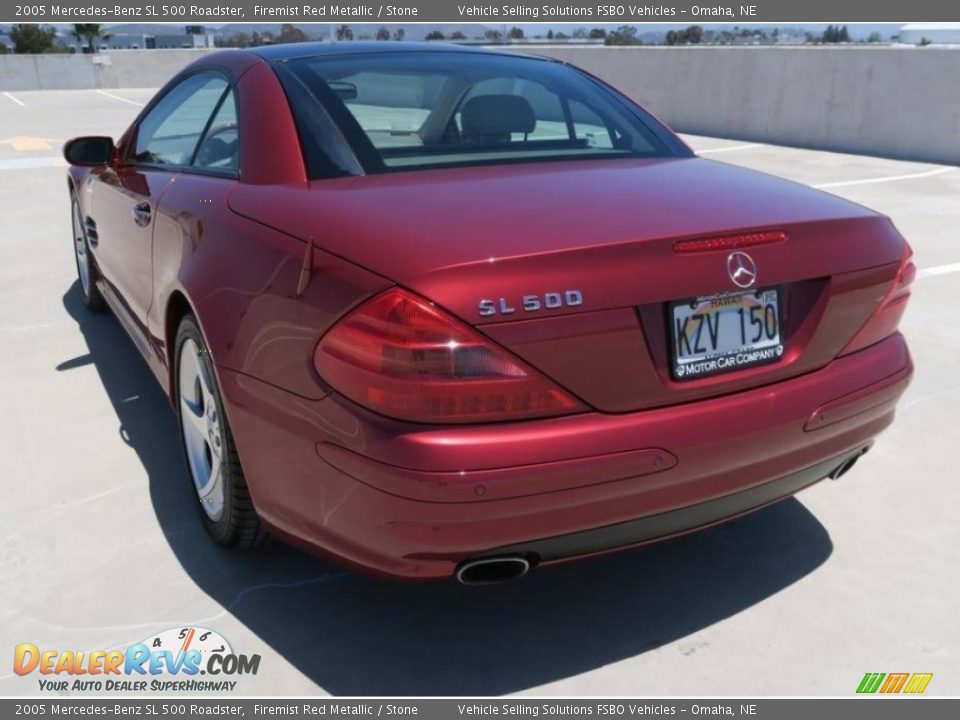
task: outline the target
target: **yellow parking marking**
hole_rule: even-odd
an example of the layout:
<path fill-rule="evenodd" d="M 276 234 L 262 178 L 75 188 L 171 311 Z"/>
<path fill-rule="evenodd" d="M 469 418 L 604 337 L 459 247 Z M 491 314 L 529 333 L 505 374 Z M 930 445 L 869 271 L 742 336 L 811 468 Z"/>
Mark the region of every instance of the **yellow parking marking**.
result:
<path fill-rule="evenodd" d="M 52 143 L 58 142 L 54 139 L 26 136 L 17 136 L 0 140 L 0 145 L 10 145 L 14 150 L 23 152 L 41 150 L 49 150 L 53 148 Z"/>

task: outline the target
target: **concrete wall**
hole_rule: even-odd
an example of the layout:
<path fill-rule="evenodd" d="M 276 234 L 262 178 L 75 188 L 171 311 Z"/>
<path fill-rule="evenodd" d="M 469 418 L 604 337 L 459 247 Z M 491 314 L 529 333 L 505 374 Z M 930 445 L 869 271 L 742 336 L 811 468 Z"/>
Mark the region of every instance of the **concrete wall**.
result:
<path fill-rule="evenodd" d="M 0 55 L 0 91 L 115 88 L 130 87 L 159 87 L 190 62 L 215 50 L 209 49 L 173 49 L 169 50 L 115 50 L 98 56 L 78 54 L 22 55 Z"/>
<path fill-rule="evenodd" d="M 23 55 L 5 54 L 0 56 L 0 91 L 8 91 L 52 89 L 93 88 L 99 87 L 98 70 L 92 65 L 91 56 L 59 55 Z"/>
<path fill-rule="evenodd" d="M 536 48 L 537 53 L 572 62 L 618 87 L 678 131 L 738 139 L 935 162 L 960 163 L 960 103 L 955 86 L 960 75 L 960 49 L 946 48 L 703 47 L 571 48 Z"/>
<path fill-rule="evenodd" d="M 101 66 L 101 88 L 114 88 L 135 87 L 142 88 L 160 87 L 184 67 L 198 58 L 216 50 L 210 49 L 171 49 L 146 51 L 136 50 L 109 51 L 105 56 L 110 58 L 110 64 Z"/>
<path fill-rule="evenodd" d="M 960 164 L 960 107 L 955 80 L 960 77 L 960 48 L 869 47 L 607 47 L 535 46 L 529 51 L 572 62 L 617 86 L 678 131 L 746 140 L 919 160 Z M 108 65 L 94 66 L 92 56 L 0 56 L 0 90 L 157 87 L 185 65 L 210 50 L 110 51 Z"/>

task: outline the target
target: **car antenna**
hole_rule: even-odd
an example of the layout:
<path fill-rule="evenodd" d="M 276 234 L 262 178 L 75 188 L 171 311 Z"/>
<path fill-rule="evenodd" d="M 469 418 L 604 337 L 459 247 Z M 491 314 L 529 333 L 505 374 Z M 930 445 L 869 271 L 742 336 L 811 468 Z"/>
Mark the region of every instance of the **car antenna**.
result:
<path fill-rule="evenodd" d="M 306 290 L 310 281 L 313 262 L 313 238 L 311 235 L 307 242 L 303 260 L 300 271 L 296 295 L 298 298 L 302 296 Z"/>

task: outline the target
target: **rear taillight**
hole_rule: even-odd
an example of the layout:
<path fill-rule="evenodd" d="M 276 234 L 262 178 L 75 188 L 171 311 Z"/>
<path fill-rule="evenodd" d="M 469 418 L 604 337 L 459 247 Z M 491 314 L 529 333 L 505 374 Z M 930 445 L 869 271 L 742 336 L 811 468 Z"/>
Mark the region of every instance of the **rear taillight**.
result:
<path fill-rule="evenodd" d="M 457 423 L 493 421 L 561 415 L 582 409 L 582 405 L 548 380 L 463 323 L 423 299 L 395 287 L 369 300 L 342 319 L 322 338 L 314 353 L 315 367 L 322 377 L 339 392 L 361 405 L 388 417 L 424 423 Z"/>
<path fill-rule="evenodd" d="M 840 355 L 850 354 L 874 344 L 894 333 L 897 329 L 906 307 L 910 294 L 910 287 L 916 275 L 916 267 L 912 260 L 912 249 L 905 243 L 904 253 L 896 277 L 880 303 L 864 325 L 842 351 Z"/>

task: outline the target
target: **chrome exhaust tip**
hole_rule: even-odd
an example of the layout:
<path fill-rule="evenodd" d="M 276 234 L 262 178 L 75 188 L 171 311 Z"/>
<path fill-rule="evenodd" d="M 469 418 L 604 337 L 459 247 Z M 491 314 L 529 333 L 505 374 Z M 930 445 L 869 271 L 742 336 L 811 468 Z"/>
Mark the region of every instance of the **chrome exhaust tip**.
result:
<path fill-rule="evenodd" d="M 531 568 L 531 564 L 526 558 L 519 556 L 506 556 L 474 559 L 466 561 L 457 568 L 455 575 L 457 581 L 465 585 L 483 585 L 499 583 L 517 579 L 527 574 Z"/>
<path fill-rule="evenodd" d="M 856 454 L 846 459 L 837 466 L 828 476 L 831 480 L 837 480 L 839 479 L 851 470 L 858 461 L 869 449 L 869 446 Z"/>

